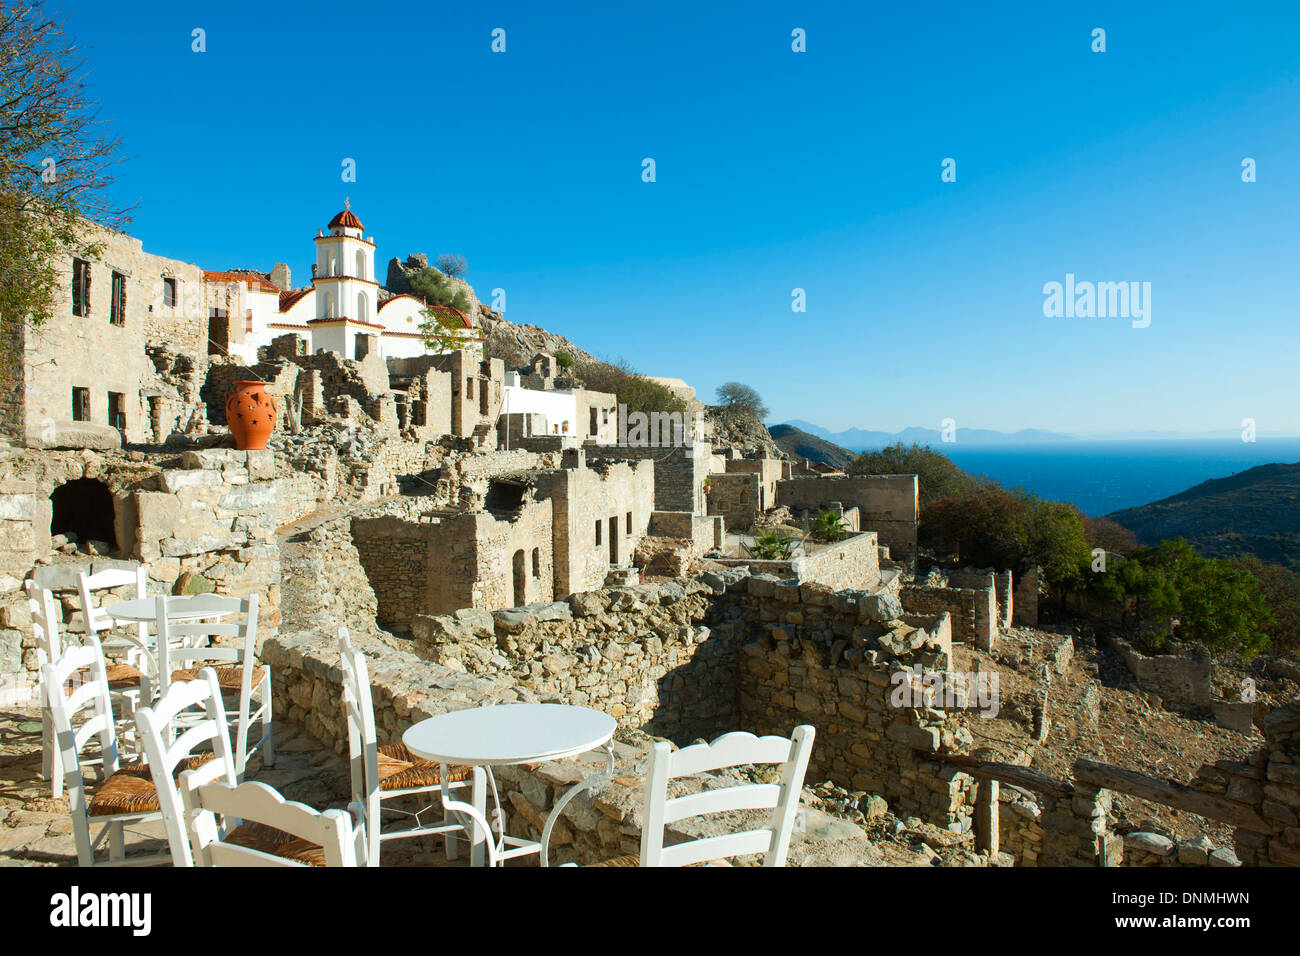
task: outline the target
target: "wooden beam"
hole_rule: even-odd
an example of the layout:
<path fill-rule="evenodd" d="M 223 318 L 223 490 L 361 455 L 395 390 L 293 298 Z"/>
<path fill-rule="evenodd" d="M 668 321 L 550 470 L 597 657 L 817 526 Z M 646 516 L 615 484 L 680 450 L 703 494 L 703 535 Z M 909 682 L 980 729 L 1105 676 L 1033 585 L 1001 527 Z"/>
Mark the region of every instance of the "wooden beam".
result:
<path fill-rule="evenodd" d="M 981 780 L 995 780 L 1017 786 L 1033 792 L 1046 794 L 1058 799 L 1068 799 L 1073 796 L 1074 788 L 1070 783 L 1058 780 L 1023 766 L 1004 763 L 985 761 L 972 757 L 957 755 L 944 755 L 941 759 L 944 763 Z"/>
<path fill-rule="evenodd" d="M 1172 781 L 1150 777 L 1137 772 L 1106 764 L 1087 758 L 1079 758 L 1074 765 L 1074 779 L 1093 787 L 1120 792 L 1212 819 L 1223 821 L 1257 833 L 1271 834 L 1275 829 L 1248 807 L 1210 794 L 1193 790 L 1186 786 Z"/>

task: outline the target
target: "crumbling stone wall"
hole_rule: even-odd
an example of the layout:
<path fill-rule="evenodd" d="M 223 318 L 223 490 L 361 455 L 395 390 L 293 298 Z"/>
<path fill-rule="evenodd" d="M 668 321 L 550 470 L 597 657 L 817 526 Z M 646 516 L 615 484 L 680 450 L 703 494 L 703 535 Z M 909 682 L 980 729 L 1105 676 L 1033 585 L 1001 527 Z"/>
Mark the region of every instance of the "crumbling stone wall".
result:
<path fill-rule="evenodd" d="M 832 502 L 841 502 L 845 508 L 856 506 L 860 512 L 860 526 L 877 532 L 880 543 L 889 548 L 894 558 L 910 562 L 916 556 L 919 513 L 918 481 L 915 475 L 878 475 L 853 477 L 798 477 L 781 480 L 777 484 L 776 505 L 789 507 L 792 512 L 825 509 Z"/>
<path fill-rule="evenodd" d="M 593 446 L 592 455 L 607 459 L 649 460 L 654 462 L 654 511 L 687 511 L 701 515 L 706 513 L 704 484 L 709 475 L 711 456 L 709 443 L 696 441 L 686 446 L 674 448 L 600 444 Z"/>
<path fill-rule="evenodd" d="M 951 614 L 954 639 L 971 643 L 983 650 L 990 650 L 996 641 L 997 631 L 997 609 L 994 589 L 990 581 L 987 586 L 979 588 L 945 587 L 903 585 L 899 591 L 904 608 L 913 613 L 933 614 L 946 613 Z"/>
<path fill-rule="evenodd" d="M 706 495 L 708 514 L 722 516 L 727 531 L 746 532 L 753 526 L 760 513 L 760 477 L 758 473 L 714 473 L 707 478 Z M 737 462 L 728 462 L 729 466 Z"/>
<path fill-rule="evenodd" d="M 1168 706 L 1179 708 L 1206 709 L 1211 706 L 1210 667 L 1211 663 L 1209 653 L 1202 645 L 1174 646 L 1170 654 L 1144 655 L 1122 639 L 1112 638 L 1107 642 L 1118 654 L 1143 689 L 1158 694 Z"/>
<path fill-rule="evenodd" d="M 696 580 L 687 584 L 649 584 L 607 588 L 570 595 L 569 599 L 492 612 L 461 611 L 451 615 L 417 618 L 412 626 L 415 652 L 423 658 L 477 674 L 509 673 L 518 684 L 542 695 L 605 711 L 624 725 L 682 741 L 712 736 L 738 726 L 735 643 L 711 640 L 705 621 L 710 613 L 712 590 Z"/>
<path fill-rule="evenodd" d="M 134 461 L 122 454 L 28 452 L 0 461 L 0 546 L 8 547 L 0 553 L 0 667 L 11 668 L 16 655 L 21 666 L 15 671 L 0 670 L 4 697 L 13 706 L 34 700 L 38 665 L 22 579 L 29 576 L 57 593 L 66 610 L 65 619 L 75 626 L 77 571 L 148 563 L 151 583 L 160 593 L 207 591 L 223 594 L 259 594 L 259 627 L 263 636 L 274 632 L 279 620 L 280 578 L 279 552 L 275 537 L 276 485 L 270 480 L 273 464 L 271 453 L 212 450 L 157 457 L 149 463 L 137 452 Z M 67 482 L 85 478 L 103 482 L 112 498 L 117 547 L 111 556 L 75 558 L 51 551 L 51 493 Z"/>

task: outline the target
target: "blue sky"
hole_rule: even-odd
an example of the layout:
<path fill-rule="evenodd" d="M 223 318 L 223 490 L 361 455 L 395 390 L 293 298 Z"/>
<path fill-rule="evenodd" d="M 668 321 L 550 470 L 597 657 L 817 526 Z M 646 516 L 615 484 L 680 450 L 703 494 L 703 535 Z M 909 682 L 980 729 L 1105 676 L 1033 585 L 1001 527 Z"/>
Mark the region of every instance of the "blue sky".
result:
<path fill-rule="evenodd" d="M 710 401 L 718 383 L 740 379 L 761 391 L 776 422 L 797 417 L 829 427 L 895 430 L 909 425 L 1086 431 L 1227 429 L 1253 417 L 1261 433 L 1300 433 L 1300 309 L 1294 287 L 1300 255 L 1300 4 L 1169 3 L 866 5 L 849 3 L 617 4 L 596 12 L 578 4 L 186 4 L 127 2 L 64 7 L 72 34 L 88 47 L 93 93 L 129 156 L 115 190 L 140 204 L 130 229 L 150 251 L 218 269 L 289 263 L 299 285 L 308 277 L 313 235 L 349 198 L 386 259 L 415 252 L 464 254 L 479 297 L 505 289 L 508 318 L 561 332 L 597 355 L 626 358 L 646 374 L 681 376 Z M 1078 280 L 1151 282 L 1151 326 L 1139 330 L 1124 318 L 1044 318 L 1044 282 Z M 806 289 L 807 312 L 791 312 L 791 289 Z M 1258 182 L 1242 183 L 1242 158 L 1256 160 Z M 957 182 L 941 183 L 941 161 L 955 158 Z M 341 182 L 343 158 L 357 160 L 357 182 Z M 491 30 L 506 29 L 506 53 L 491 52 Z M 792 29 L 806 30 L 807 53 L 791 52 Z M 206 30 L 207 52 L 191 52 L 193 28 Z M 655 159 L 657 182 L 642 182 L 643 158 Z M 1090 50 L 1096 27 L 1106 29 L 1106 53 Z"/>

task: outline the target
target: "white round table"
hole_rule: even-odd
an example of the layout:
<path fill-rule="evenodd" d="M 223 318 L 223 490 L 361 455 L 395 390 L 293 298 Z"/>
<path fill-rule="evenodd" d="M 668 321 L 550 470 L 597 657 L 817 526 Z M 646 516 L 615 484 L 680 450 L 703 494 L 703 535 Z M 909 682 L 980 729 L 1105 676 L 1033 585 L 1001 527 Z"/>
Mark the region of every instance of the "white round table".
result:
<path fill-rule="evenodd" d="M 565 759 L 605 746 L 607 755 L 607 775 L 613 772 L 613 753 L 609 745 L 617 725 L 613 717 L 594 709 L 562 704 L 506 704 L 451 712 L 426 719 L 405 730 L 402 743 L 414 754 L 442 765 L 442 796 L 444 808 L 454 813 L 457 805 L 446 786 L 448 764 L 487 767 L 499 824 L 501 820 L 500 801 L 490 767 Z M 502 860 L 536 852 L 544 847 L 559 811 L 579 790 L 592 785 L 594 778 L 574 786 L 556 805 L 547 820 L 541 843 L 507 835 L 501 825 L 498 851 Z"/>
<path fill-rule="evenodd" d="M 194 621 L 212 617 L 221 617 L 232 613 L 228 606 L 229 598 L 215 595 L 200 594 L 195 595 L 169 596 L 167 600 L 167 617 L 169 621 L 178 622 Z M 149 597 L 124 601 L 104 607 L 104 612 L 116 620 L 127 622 L 151 622 L 157 620 L 156 597 Z"/>

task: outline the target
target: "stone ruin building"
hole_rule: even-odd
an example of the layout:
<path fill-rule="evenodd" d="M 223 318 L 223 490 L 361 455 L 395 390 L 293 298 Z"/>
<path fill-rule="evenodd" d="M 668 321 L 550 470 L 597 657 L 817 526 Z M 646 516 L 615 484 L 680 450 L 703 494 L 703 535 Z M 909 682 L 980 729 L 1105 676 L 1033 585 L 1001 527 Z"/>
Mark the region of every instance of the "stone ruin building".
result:
<path fill-rule="evenodd" d="M 970 732 L 970 702 L 947 708 L 890 702 L 900 669 L 945 679 L 961 646 L 990 655 L 1010 627 L 1035 623 L 1038 580 L 992 569 L 917 576 L 918 483 L 916 475 L 850 476 L 714 443 L 705 430 L 675 423 L 643 445 L 625 441 L 616 398 L 562 376 L 553 355 L 540 352 L 522 369 L 484 355 L 470 315 L 465 348 L 438 354 L 412 349 L 402 323 L 379 321 L 397 294 L 374 283 L 374 246 L 347 208 L 320 234 L 311 294 L 289 288 L 288 268 L 216 272 L 144 252 L 138 239 L 105 232 L 100 260 L 66 259 L 54 314 L 42 327 L 19 326 L 7 346 L 22 359 L 0 398 L 0 706 L 35 705 L 37 658 L 21 582 L 30 577 L 57 594 L 69 633 L 85 629 L 74 597 L 78 570 L 147 563 L 151 585 L 164 592 L 258 594 L 262 658 L 273 666 L 276 711 L 331 747 L 342 748 L 334 631 L 345 624 L 374 661 L 376 714 L 389 740 L 416 718 L 460 706 L 503 700 L 560 700 L 602 707 L 625 727 L 685 742 L 737 728 L 780 734 L 805 721 L 819 732 L 808 779 L 879 794 L 896 810 L 953 834 L 975 831 L 988 860 L 1063 864 L 1124 862 L 1126 843 L 1107 823 L 1111 792 L 1129 792 L 1234 823 L 1240 861 L 1300 866 L 1300 712 L 1295 705 L 1258 718 L 1268 741 L 1250 759 L 1208 767 L 1200 790 L 1081 762 L 1071 783 L 979 756 Z M 577 800 L 556 845 L 571 858 L 600 857 L 635 844 L 634 788 L 616 782 L 597 802 Z M 278 428 L 266 451 L 235 451 L 225 427 L 223 403 L 235 380 L 261 379 L 280 405 Z M 742 536 L 775 515 L 797 523 L 830 510 L 849 534 L 777 561 L 746 554 Z M 526 828 L 567 779 L 544 767 L 501 775 L 519 826 Z M 1128 860 L 1163 864 L 1169 853 L 1133 843 Z M 695 392 L 679 380 L 664 380 L 690 404 Z"/>

